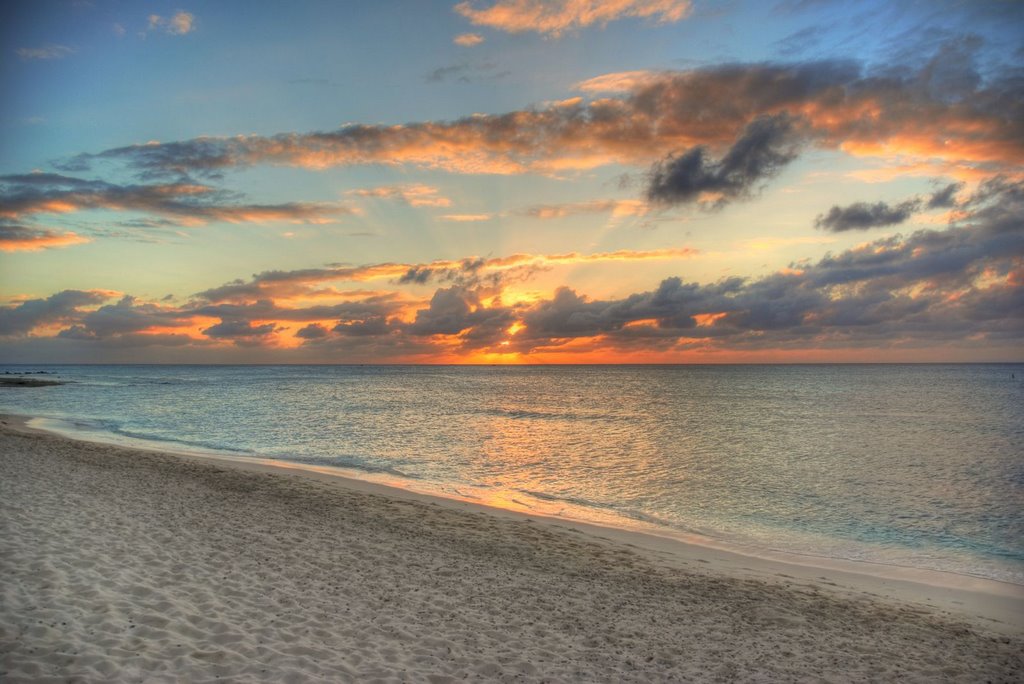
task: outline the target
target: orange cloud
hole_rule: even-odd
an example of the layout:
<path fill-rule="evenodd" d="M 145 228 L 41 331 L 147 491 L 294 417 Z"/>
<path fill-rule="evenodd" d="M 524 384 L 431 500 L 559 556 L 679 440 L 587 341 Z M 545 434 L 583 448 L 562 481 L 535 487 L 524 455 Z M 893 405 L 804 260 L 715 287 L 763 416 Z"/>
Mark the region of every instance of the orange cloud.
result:
<path fill-rule="evenodd" d="M 540 219 L 554 219 L 578 214 L 597 213 L 609 213 L 615 218 L 630 216 L 643 216 L 650 210 L 646 202 L 635 200 L 592 200 L 594 201 L 549 205 L 538 205 L 521 210 L 521 214 Z"/>
<path fill-rule="evenodd" d="M 473 222 L 486 221 L 495 217 L 491 214 L 481 213 L 483 214 L 446 214 L 439 216 L 439 218 L 446 221 L 459 222 Z"/>
<path fill-rule="evenodd" d="M 709 327 L 714 325 L 719 320 L 725 317 L 728 312 L 717 312 L 715 313 L 695 314 L 692 316 L 698 327 Z"/>
<path fill-rule="evenodd" d="M 633 261 L 656 260 L 683 258 L 692 258 L 698 254 L 698 250 L 691 248 L 666 248 L 664 249 L 642 251 L 634 250 L 619 250 L 612 252 L 608 252 L 589 254 L 570 253 L 558 255 L 545 255 L 533 258 L 546 263 L 583 263 L 603 261 Z"/>
<path fill-rule="evenodd" d="M 469 257 L 457 260 L 437 260 L 419 264 L 390 262 L 355 266 L 336 265 L 325 268 L 305 269 L 293 271 L 269 271 L 254 275 L 250 281 L 236 281 L 198 293 L 196 297 L 210 302 L 251 301 L 283 297 L 291 299 L 316 298 L 330 298 L 336 291 L 339 296 L 351 296 L 326 286 L 330 283 L 361 282 L 385 279 L 398 279 L 398 284 L 425 284 L 436 276 L 454 279 L 498 274 L 521 268 L 526 269 L 579 263 L 656 260 L 691 258 L 697 254 L 697 250 L 684 247 L 644 251 L 628 250 L 587 254 L 574 252 L 550 255 L 521 253 L 491 258 Z"/>
<path fill-rule="evenodd" d="M 224 350 L 240 347 L 290 355 L 264 359 L 344 359 L 435 362 L 626 362 L 746 360 L 878 359 L 881 354 L 942 360 L 954 348 L 1001 354 L 1022 336 L 1019 321 L 1022 235 L 1011 228 L 1019 224 L 1021 187 L 991 181 L 972 196 L 958 200 L 965 214 L 960 225 L 942 231 L 920 230 L 907 237 L 886 237 L 756 279 L 729 278 L 703 284 L 667 277 L 652 289 L 606 300 L 589 298 L 563 286 L 550 294 L 523 294 L 507 287 L 517 269 L 597 261 L 679 258 L 694 254 L 687 248 L 583 254 L 514 254 L 502 257 L 442 260 L 416 265 L 391 263 L 268 272 L 200 294 L 183 305 L 139 301 L 127 296 L 112 304 L 105 303 L 118 293 L 103 291 L 64 291 L 43 299 L 23 299 L 0 308 L 0 332 L 10 344 L 33 343 L 57 335 L 65 345 L 87 344 L 96 350 L 116 350 L 128 345 L 197 345 Z M 397 288 L 342 292 L 334 303 L 324 303 L 328 281 L 375 279 L 390 274 Z M 399 294 L 402 284 L 426 285 L 432 279 L 442 285 L 419 299 Z"/>
<path fill-rule="evenodd" d="M 317 169 L 356 164 L 398 164 L 470 174 L 553 174 L 591 169 L 613 163 L 640 167 L 702 145 L 712 154 L 725 153 L 754 121 L 778 116 L 792 123 L 794 140 L 863 157 L 900 158 L 904 164 L 939 163 L 955 168 L 966 165 L 990 173 L 1015 171 L 1024 155 L 1024 139 L 1020 123 L 1006 118 L 1004 102 L 1017 98 L 1005 81 L 992 81 L 952 102 L 930 95 L 927 67 L 900 79 L 873 78 L 856 64 L 823 61 L 792 64 L 740 64 L 672 72 L 622 72 L 584 81 L 579 87 L 592 94 L 611 91 L 613 95 L 587 100 L 576 98 L 502 114 L 476 114 L 452 121 L 430 121 L 389 126 L 351 125 L 332 132 L 194 139 L 174 143 L 137 145 L 76 157 L 75 165 L 94 158 L 121 159 L 142 172 L 152 174 L 211 173 L 227 167 L 272 163 Z"/>
<path fill-rule="evenodd" d="M 148 31 L 160 30 L 171 35 L 184 35 L 194 31 L 195 18 L 193 14 L 185 11 L 179 11 L 170 17 L 162 17 L 161 15 L 153 14 L 148 17 Z"/>
<path fill-rule="evenodd" d="M 624 18 L 638 18 L 653 19 L 660 23 L 669 23 L 681 20 L 689 13 L 691 5 L 689 0 L 498 0 L 490 7 L 478 9 L 470 2 L 461 2 L 455 6 L 455 11 L 467 18 L 471 23 L 513 33 L 532 31 L 557 37 L 568 30 L 595 25 L 603 26 L 612 21 Z"/>
<path fill-rule="evenodd" d="M 605 74 L 577 83 L 574 88 L 583 92 L 604 94 L 613 93 L 626 93 L 635 91 L 644 86 L 651 85 L 663 77 L 662 73 L 645 70 L 633 70 L 635 71 L 616 72 Z"/>
<path fill-rule="evenodd" d="M 439 188 L 422 184 L 406 184 L 408 185 L 385 186 L 352 190 L 345 193 L 354 196 L 397 200 L 414 207 L 446 207 L 451 206 L 451 200 L 446 197 L 439 195 Z"/>
<path fill-rule="evenodd" d="M 73 232 L 58 233 L 47 230 L 26 230 L 17 234 L 0 225 L 0 251 L 10 252 L 19 251 L 35 251 L 58 247 L 63 247 L 90 242 L 90 239 L 79 235 Z"/>
<path fill-rule="evenodd" d="M 456 36 L 453 40 L 454 44 L 465 47 L 470 47 L 478 45 L 484 42 L 484 38 L 478 34 L 472 33 L 466 33 Z"/>
<path fill-rule="evenodd" d="M 978 183 L 992 176 L 992 171 L 973 166 L 967 163 L 946 163 L 926 161 L 902 163 L 897 159 L 883 157 L 887 162 L 885 166 L 863 169 L 846 173 L 848 177 L 869 183 L 885 183 L 910 176 L 930 178 L 945 177 L 973 184 Z M 1024 176 L 1024 172 L 1014 173 L 1001 173 L 1019 181 Z"/>
<path fill-rule="evenodd" d="M 104 210 L 149 212 L 173 218 L 186 225 L 196 225 L 216 221 L 234 223 L 280 221 L 321 223 L 336 215 L 359 213 L 358 209 L 335 203 L 292 202 L 274 205 L 229 203 L 224 200 L 224 193 L 213 187 L 192 183 L 176 183 L 145 185 L 121 185 L 47 173 L 0 176 L 0 219 L 16 219 L 43 213 L 68 213 L 86 210 Z"/>

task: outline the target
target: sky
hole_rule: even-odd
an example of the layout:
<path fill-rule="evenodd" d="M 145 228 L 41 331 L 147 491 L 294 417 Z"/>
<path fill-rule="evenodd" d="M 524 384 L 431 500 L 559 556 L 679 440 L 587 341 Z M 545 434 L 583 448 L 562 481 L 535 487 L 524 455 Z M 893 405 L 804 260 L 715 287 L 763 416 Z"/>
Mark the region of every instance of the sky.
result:
<path fill-rule="evenodd" d="M 35 0 L 3 3 L 0 17 L 0 363 L 616 363 L 1024 361 L 1024 2 L 983 1 L 649 0 L 417 0 L 253 2 Z"/>

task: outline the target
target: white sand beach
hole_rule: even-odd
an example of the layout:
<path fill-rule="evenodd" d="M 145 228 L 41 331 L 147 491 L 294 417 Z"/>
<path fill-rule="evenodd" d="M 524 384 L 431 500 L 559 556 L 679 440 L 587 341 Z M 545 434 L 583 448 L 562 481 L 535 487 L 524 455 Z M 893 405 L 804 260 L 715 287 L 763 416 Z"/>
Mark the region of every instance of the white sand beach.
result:
<path fill-rule="evenodd" d="M 6 417 L 0 431 L 0 678 L 11 682 L 126 681 L 330 681 L 435 682 L 458 681 L 831 681 L 1010 682 L 1024 679 L 1024 597 L 1019 586 L 958 578 L 939 584 L 912 573 L 871 574 L 826 564 L 790 565 L 618 530 L 526 516 L 307 472 L 81 442 L 27 429 L 19 418 Z"/>

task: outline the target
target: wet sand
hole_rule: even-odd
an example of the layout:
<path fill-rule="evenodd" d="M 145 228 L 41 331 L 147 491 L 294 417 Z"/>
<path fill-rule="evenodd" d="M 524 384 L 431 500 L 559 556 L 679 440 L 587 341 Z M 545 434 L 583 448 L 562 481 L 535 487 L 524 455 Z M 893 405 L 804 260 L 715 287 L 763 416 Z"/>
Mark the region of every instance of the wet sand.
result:
<path fill-rule="evenodd" d="M 0 433 L 0 679 L 6 681 L 312 681 L 890 681 L 1020 681 L 1024 676 L 1024 613 L 1020 587 L 965 580 L 958 586 L 934 586 L 910 577 L 874 577 L 839 568 L 795 565 L 587 525 L 532 517 L 284 468 L 175 455 L 82 442 L 27 430 L 14 418 L 5 418 Z"/>

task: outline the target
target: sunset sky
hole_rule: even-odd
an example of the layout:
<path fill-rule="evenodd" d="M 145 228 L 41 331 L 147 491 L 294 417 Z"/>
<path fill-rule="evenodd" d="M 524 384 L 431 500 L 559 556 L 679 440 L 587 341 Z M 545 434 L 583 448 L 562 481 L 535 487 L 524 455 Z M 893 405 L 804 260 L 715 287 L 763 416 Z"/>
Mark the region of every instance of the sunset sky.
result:
<path fill-rule="evenodd" d="M 327 2 L 117 2 L 64 0 L 9 2 L 0 9 L 0 362 L 561 363 L 587 362 L 1024 361 L 1024 3 L 620 0 L 514 0 Z"/>

